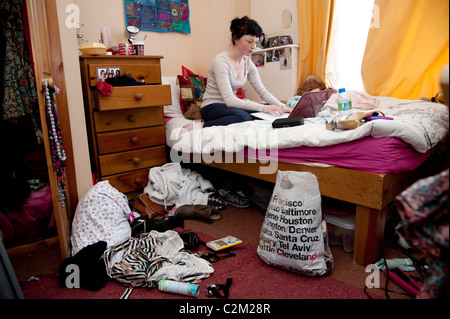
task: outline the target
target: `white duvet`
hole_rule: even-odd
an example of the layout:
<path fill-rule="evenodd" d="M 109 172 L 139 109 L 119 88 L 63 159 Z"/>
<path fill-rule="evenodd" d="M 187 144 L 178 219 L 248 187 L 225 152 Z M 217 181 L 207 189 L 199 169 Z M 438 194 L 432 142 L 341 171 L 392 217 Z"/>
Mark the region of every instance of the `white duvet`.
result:
<path fill-rule="evenodd" d="M 370 136 L 377 138 L 382 137 L 397 137 L 409 144 L 420 153 L 425 153 L 446 137 L 449 130 L 449 107 L 441 104 L 417 100 L 404 100 L 387 97 L 376 97 L 381 103 L 374 109 L 381 111 L 387 116 L 392 117 L 394 120 L 374 120 L 365 124 L 354 130 L 344 130 L 332 131 L 326 130 L 325 124 L 321 124 L 315 119 L 309 119 L 305 121 L 305 125 L 278 129 L 273 129 L 268 121 L 258 120 L 224 126 L 218 126 L 192 130 L 184 133 L 180 133 L 181 127 L 191 121 L 181 117 L 171 119 L 166 125 L 166 142 L 173 150 L 185 153 L 212 153 L 220 151 L 231 152 L 238 152 L 247 147 L 255 149 L 278 149 L 305 146 L 315 147 L 332 145 L 351 141 Z M 336 115 L 335 111 L 329 108 L 322 114 L 327 114 L 329 119 Z"/>

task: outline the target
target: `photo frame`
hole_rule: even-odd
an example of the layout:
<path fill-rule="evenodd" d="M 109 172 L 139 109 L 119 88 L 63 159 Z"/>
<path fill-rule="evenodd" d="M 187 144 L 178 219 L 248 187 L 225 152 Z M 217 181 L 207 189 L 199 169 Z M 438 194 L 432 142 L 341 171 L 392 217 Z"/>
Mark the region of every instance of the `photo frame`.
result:
<path fill-rule="evenodd" d="M 265 62 L 265 54 L 263 53 L 253 53 L 251 57 L 252 59 L 252 60 L 256 66 L 256 67 L 260 67 L 264 66 Z"/>
<path fill-rule="evenodd" d="M 268 38 L 267 43 L 267 47 L 270 48 L 280 46 L 280 37 L 278 36 L 274 36 L 276 37 L 272 37 Z"/>
<path fill-rule="evenodd" d="M 121 68 L 119 67 L 97 67 L 97 80 L 100 81 L 105 81 L 107 77 L 108 78 L 116 78 L 121 76 Z"/>

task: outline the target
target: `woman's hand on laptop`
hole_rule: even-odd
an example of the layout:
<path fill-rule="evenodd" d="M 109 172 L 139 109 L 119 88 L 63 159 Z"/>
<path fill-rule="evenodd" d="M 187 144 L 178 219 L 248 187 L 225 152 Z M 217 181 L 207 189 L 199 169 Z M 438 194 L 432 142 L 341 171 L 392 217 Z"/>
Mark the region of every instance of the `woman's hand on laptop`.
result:
<path fill-rule="evenodd" d="M 277 115 L 282 115 L 283 113 L 287 113 L 291 112 L 291 109 L 288 107 L 284 105 L 281 107 L 273 105 L 264 105 L 262 110 L 265 114 L 266 113 Z"/>
<path fill-rule="evenodd" d="M 284 104 L 281 108 L 281 110 L 285 113 L 289 113 L 293 110 L 285 105 Z"/>

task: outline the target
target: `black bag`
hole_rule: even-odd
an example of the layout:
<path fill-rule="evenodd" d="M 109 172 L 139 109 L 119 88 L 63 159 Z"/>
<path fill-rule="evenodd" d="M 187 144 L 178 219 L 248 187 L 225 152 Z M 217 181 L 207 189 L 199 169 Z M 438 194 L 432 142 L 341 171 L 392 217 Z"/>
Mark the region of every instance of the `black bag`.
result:
<path fill-rule="evenodd" d="M 294 117 L 290 118 L 285 118 L 277 119 L 272 122 L 272 127 L 275 128 L 282 128 L 296 126 L 305 124 L 304 123 L 304 118 L 302 117 Z"/>

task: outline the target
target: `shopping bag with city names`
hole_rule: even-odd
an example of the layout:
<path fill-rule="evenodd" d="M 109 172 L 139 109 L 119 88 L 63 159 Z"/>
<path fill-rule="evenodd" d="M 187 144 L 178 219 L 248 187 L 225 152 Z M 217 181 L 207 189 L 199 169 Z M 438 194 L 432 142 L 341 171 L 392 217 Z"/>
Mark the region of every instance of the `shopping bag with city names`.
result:
<path fill-rule="evenodd" d="M 335 266 L 328 242 L 326 224 L 322 217 L 321 196 L 316 176 L 308 172 L 284 171 L 278 171 L 276 182 L 270 202 L 267 209 L 264 222 L 261 229 L 260 242 L 257 250 L 259 257 L 269 265 L 308 276 L 318 276 L 330 274 Z"/>

